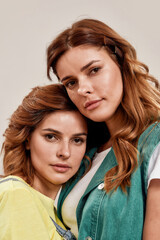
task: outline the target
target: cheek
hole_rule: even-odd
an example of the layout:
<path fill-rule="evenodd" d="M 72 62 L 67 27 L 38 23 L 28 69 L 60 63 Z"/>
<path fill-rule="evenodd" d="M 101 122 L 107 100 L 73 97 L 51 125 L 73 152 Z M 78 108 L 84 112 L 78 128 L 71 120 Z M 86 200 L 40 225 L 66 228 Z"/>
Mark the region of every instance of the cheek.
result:
<path fill-rule="evenodd" d="M 76 92 L 68 90 L 67 92 L 69 97 L 73 103 L 77 106 L 77 105 L 79 101 L 78 98 L 79 100 L 79 96 Z"/>
<path fill-rule="evenodd" d="M 74 155 L 76 156 L 72 158 L 74 159 L 74 166 L 78 168 L 79 168 L 79 166 L 85 154 L 86 150 L 86 146 L 84 146 L 84 147 L 77 150 Z"/>
<path fill-rule="evenodd" d="M 33 141 L 30 148 L 31 156 L 35 156 L 35 155 L 39 156 L 43 155 L 43 152 L 45 148 L 44 147 L 42 143 L 41 145 L 41 141 L 34 141 L 36 142 Z"/>
<path fill-rule="evenodd" d="M 115 94 L 117 97 L 118 98 L 121 100 L 123 96 L 123 84 L 121 76 L 114 85 L 113 87 L 114 89 Z"/>
<path fill-rule="evenodd" d="M 52 153 L 53 155 L 53 149 L 49 147 L 47 147 L 49 146 L 42 141 L 37 141 L 36 143 L 32 144 L 30 151 L 31 153 L 31 158 L 32 162 L 35 162 L 37 164 L 38 161 L 40 165 L 41 162 L 46 162 L 46 161 L 49 157 Z"/>
<path fill-rule="evenodd" d="M 123 86 L 123 82 L 121 73 L 118 69 L 117 72 L 116 70 L 113 76 L 114 82 L 113 80 L 113 85 L 116 85 L 120 87 L 118 88 L 122 88 Z"/>

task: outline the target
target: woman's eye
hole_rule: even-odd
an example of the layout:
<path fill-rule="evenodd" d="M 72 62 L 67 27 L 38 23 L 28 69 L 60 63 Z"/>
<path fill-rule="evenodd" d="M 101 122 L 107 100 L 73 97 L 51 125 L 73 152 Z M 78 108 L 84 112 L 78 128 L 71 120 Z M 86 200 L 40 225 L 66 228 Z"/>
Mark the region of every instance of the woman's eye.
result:
<path fill-rule="evenodd" d="M 52 140 L 56 139 L 55 135 L 51 134 L 46 134 L 45 137 L 47 140 Z"/>
<path fill-rule="evenodd" d="M 95 67 L 91 69 L 90 74 L 94 74 L 98 72 L 100 69 L 100 67 Z"/>
<path fill-rule="evenodd" d="M 76 82 L 75 80 L 70 80 L 72 81 L 69 81 L 65 83 L 64 84 L 65 87 L 71 89 L 73 88 Z"/>
<path fill-rule="evenodd" d="M 79 138 L 75 138 L 73 141 L 77 144 L 79 145 L 85 142 L 85 139 Z"/>

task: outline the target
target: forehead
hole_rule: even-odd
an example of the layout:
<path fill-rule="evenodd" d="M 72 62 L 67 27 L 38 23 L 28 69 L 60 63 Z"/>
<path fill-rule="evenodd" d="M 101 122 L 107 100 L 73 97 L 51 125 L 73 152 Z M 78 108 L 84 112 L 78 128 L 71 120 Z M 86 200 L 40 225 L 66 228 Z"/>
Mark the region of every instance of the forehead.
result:
<path fill-rule="evenodd" d="M 56 125 L 56 128 L 65 128 L 69 126 L 79 126 L 81 128 L 86 127 L 87 121 L 86 123 L 86 119 L 78 112 L 80 111 L 75 110 L 71 111 L 67 111 L 59 110 L 61 111 L 56 111 L 49 114 L 44 117 L 44 118 L 37 127 L 38 128 L 53 127 L 53 129 Z"/>
<path fill-rule="evenodd" d="M 82 54 L 83 56 L 83 60 L 85 60 L 83 53 L 84 54 L 85 52 L 85 57 L 89 55 L 95 54 L 95 52 L 98 56 L 98 54 L 102 48 L 103 47 L 99 47 L 92 45 L 88 45 L 89 44 L 85 45 L 81 45 L 76 47 L 71 48 L 62 55 L 59 59 L 57 65 L 61 60 L 71 58 L 69 57 L 74 57 L 78 58 L 80 55 L 80 58 Z"/>
<path fill-rule="evenodd" d="M 70 70 L 71 67 L 74 66 L 74 68 L 77 67 L 82 67 L 90 61 L 104 58 L 104 56 L 109 56 L 104 48 L 90 45 L 79 45 L 81 46 L 71 48 L 60 57 L 56 65 L 56 70 L 58 74 L 59 75 L 63 70 L 63 72 L 66 70 Z"/>

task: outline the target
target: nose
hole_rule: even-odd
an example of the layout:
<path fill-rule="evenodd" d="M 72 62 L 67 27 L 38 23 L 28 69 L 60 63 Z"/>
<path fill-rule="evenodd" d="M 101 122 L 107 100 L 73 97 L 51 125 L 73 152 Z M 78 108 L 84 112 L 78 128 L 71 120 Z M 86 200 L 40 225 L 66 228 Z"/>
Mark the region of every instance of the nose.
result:
<path fill-rule="evenodd" d="M 85 96 L 92 93 L 93 92 L 93 88 L 91 82 L 89 80 L 82 78 L 84 79 L 79 80 L 78 94 L 84 96 Z"/>
<path fill-rule="evenodd" d="M 69 143 L 67 142 L 61 142 L 58 147 L 57 153 L 57 157 L 62 159 L 65 160 L 69 158 L 71 154 L 70 152 Z"/>

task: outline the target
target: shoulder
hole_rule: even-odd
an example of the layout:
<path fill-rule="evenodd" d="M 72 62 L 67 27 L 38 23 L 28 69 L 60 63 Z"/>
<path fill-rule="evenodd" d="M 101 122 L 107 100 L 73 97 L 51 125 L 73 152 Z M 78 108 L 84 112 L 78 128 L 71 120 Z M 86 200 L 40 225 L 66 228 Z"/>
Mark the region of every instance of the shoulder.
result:
<path fill-rule="evenodd" d="M 6 199 L 14 196 L 14 199 L 18 199 L 20 196 L 24 198 L 32 195 L 31 193 L 32 189 L 24 180 L 19 177 L 13 176 L 9 176 L 0 180 L 0 200 L 5 197 Z"/>
<path fill-rule="evenodd" d="M 150 147 L 152 149 L 156 147 L 160 142 L 160 122 L 155 122 L 155 123 L 150 125 L 141 135 L 138 142 L 138 150 L 140 150 L 144 147 Z"/>
<path fill-rule="evenodd" d="M 156 134 L 157 136 L 160 131 L 160 122 L 158 121 L 154 123 L 147 127 L 145 131 L 141 134 L 141 137 L 145 137 L 143 136 L 148 137 L 155 135 Z"/>
<path fill-rule="evenodd" d="M 22 178 L 15 176 L 10 176 L 0 179 L 0 190 L 3 190 L 1 189 L 6 190 L 4 189 L 9 190 L 19 188 L 24 188 L 22 187 L 26 188 L 31 186 L 27 184 Z"/>
<path fill-rule="evenodd" d="M 20 216 L 24 215 L 24 216 L 34 212 L 34 214 L 38 214 L 37 213 L 42 206 L 41 202 L 38 197 L 30 186 L 22 180 L 22 181 L 16 178 L 13 179 L 8 177 L 9 178 L 5 178 L 0 181 L 0 215 L 4 213 L 8 216 L 8 209 L 10 209 L 10 213 L 14 214 L 15 213 L 17 217 Z"/>
<path fill-rule="evenodd" d="M 138 160 L 140 164 L 141 173 L 141 177 L 145 187 L 146 196 L 147 195 L 148 181 L 148 173 L 149 165 L 153 159 L 153 157 L 155 158 L 154 154 L 157 148 L 159 148 L 160 140 L 160 122 L 155 122 L 155 123 L 149 126 L 141 135 L 138 142 Z"/>

